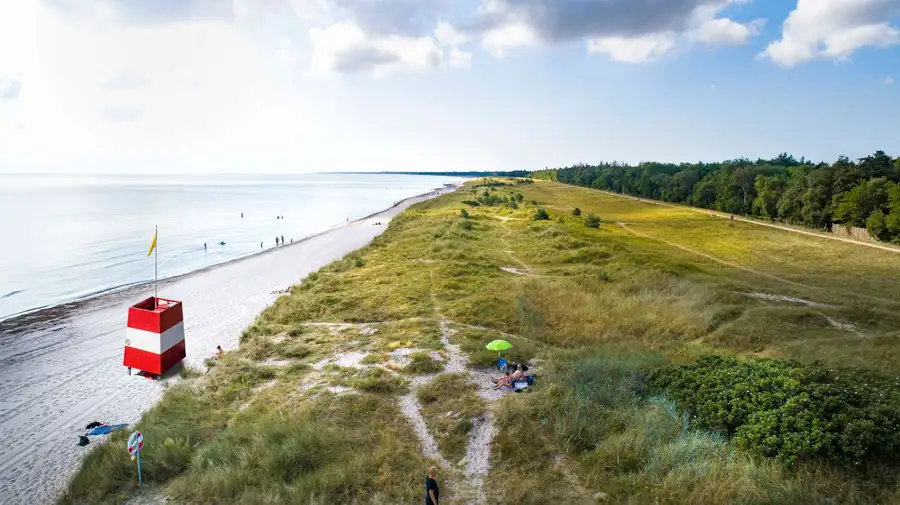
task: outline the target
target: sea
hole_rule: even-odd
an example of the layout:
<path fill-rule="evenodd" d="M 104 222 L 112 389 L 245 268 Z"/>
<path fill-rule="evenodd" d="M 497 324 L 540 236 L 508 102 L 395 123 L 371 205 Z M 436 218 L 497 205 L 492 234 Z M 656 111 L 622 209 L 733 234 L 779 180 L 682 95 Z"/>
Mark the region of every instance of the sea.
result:
<path fill-rule="evenodd" d="M 0 320 L 32 311 L 93 296 L 140 283 L 177 276 L 269 250 L 283 237 L 288 244 L 383 210 L 402 200 L 464 180 L 456 177 L 382 174 L 306 174 L 302 175 L 230 175 L 86 176 L 0 175 Z M 148 256 L 150 245 L 158 227 L 157 251 Z"/>

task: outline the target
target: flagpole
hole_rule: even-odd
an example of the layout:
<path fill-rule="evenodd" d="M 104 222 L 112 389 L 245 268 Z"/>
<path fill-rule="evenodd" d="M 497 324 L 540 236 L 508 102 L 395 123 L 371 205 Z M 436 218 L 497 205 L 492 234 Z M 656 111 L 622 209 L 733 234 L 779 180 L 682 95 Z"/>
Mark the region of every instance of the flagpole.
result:
<path fill-rule="evenodd" d="M 155 303 L 158 304 L 158 225 L 156 225 L 155 236 L 156 240 L 155 255 L 155 276 L 154 293 Z"/>

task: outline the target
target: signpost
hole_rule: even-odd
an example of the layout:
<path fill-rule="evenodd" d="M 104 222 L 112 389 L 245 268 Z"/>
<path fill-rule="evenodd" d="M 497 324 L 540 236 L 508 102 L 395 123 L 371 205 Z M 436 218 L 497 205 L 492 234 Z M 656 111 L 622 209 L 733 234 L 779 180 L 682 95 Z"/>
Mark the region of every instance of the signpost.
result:
<path fill-rule="evenodd" d="M 139 485 L 142 485 L 142 479 L 140 461 L 140 453 L 143 447 L 143 434 L 139 431 L 135 431 L 130 437 L 128 441 L 127 448 L 129 454 L 132 460 L 137 460 L 137 466 L 139 481 Z"/>

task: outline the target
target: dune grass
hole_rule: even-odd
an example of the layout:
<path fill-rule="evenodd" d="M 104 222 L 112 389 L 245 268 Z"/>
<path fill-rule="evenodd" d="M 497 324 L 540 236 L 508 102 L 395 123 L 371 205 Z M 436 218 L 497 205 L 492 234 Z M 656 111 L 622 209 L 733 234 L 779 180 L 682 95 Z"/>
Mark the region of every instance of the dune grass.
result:
<path fill-rule="evenodd" d="M 900 373 L 900 255 L 741 223 L 553 183 L 493 186 L 489 206 L 476 202 L 487 188 L 474 181 L 455 193 L 417 205 L 392 221 L 387 231 L 366 247 L 312 275 L 264 311 L 242 336 L 240 346 L 207 374 L 174 384 L 138 426 L 146 435 L 145 476 L 157 491 L 184 503 L 401 503 L 421 499 L 421 483 L 428 465 L 412 427 L 398 409 L 399 395 L 416 392 L 426 424 L 452 465 L 464 456 L 473 418 L 490 408 L 495 418 L 492 467 L 484 492 L 490 503 L 736 503 L 886 503 L 900 500 L 894 469 L 864 475 L 808 461 L 792 469 L 743 452 L 722 437 L 696 429 L 666 397 L 647 397 L 643 386 L 648 373 L 663 364 L 688 362 L 705 353 L 794 358 L 806 363 L 865 367 L 885 373 Z M 512 342 L 507 359 L 540 363 L 538 381 L 530 394 L 508 394 L 495 404 L 484 404 L 461 374 L 442 374 L 425 389 L 410 390 L 411 380 L 443 369 L 430 353 L 447 354 L 441 342 L 442 322 L 475 368 L 495 362 L 497 354 L 483 349 L 494 338 Z M 133 464 L 124 457 L 124 437 L 93 449 L 70 485 L 61 503 L 119 503 L 136 492 Z M 443 471 L 442 502 L 453 504 L 466 484 L 456 468 Z M 601 218 L 599 229 L 586 226 L 574 208 Z M 548 220 L 532 220 L 539 206 L 548 212 Z M 403 350 L 410 359 L 402 364 L 393 353 Z"/>

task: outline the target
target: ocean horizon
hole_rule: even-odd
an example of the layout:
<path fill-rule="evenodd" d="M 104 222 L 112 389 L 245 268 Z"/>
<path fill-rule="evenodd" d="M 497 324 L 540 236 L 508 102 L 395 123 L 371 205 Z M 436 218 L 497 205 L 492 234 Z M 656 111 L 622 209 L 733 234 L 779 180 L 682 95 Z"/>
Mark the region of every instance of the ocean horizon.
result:
<path fill-rule="evenodd" d="M 289 244 L 393 206 L 397 202 L 464 179 L 456 177 L 420 175 L 323 173 L 290 175 L 271 174 L 169 175 L 78 175 L 20 174 L 0 175 L 0 212 L 4 217 L 0 229 L 6 247 L 0 249 L 0 321 L 9 318 L 154 280 L 155 258 L 147 253 L 158 225 L 158 278 L 164 279 L 187 274 L 272 249 L 277 238 Z"/>

